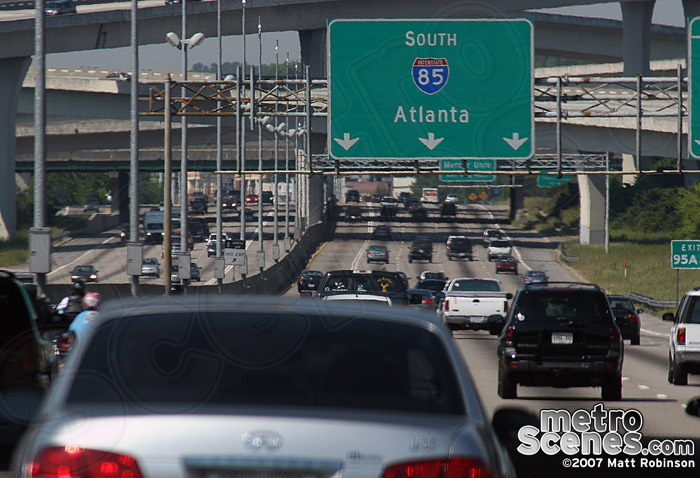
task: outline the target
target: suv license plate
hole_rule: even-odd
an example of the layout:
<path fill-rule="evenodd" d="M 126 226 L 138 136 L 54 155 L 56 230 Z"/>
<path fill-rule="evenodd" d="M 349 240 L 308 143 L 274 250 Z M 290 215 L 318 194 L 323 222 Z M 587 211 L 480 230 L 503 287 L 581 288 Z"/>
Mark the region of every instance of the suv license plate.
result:
<path fill-rule="evenodd" d="M 552 344 L 556 344 L 569 345 L 573 343 L 573 334 L 570 332 L 553 332 L 551 338 Z"/>

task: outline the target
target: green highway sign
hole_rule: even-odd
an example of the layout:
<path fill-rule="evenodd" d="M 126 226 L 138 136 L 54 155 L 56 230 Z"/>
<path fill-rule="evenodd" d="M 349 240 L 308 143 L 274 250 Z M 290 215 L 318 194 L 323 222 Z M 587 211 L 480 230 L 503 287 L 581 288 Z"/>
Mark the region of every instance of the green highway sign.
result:
<path fill-rule="evenodd" d="M 671 240 L 671 261 L 672 269 L 700 269 L 700 240 Z"/>
<path fill-rule="evenodd" d="M 689 55 L 688 74 L 689 80 L 690 112 L 689 145 L 688 149 L 692 157 L 696 158 L 700 158 L 700 21 L 700 17 L 694 17 L 690 22 L 688 27 L 689 35 Z M 698 68 L 698 72 L 693 71 Z"/>
<path fill-rule="evenodd" d="M 441 174 L 439 180 L 442 181 L 467 181 L 490 182 L 495 181 L 495 174 Z M 467 167 L 467 171 L 496 171 L 496 165 L 494 160 L 482 159 L 483 160 L 466 159 Z M 462 160 L 455 160 L 451 159 L 447 160 L 443 159 L 440 162 L 440 170 L 447 171 L 464 171 Z"/>
<path fill-rule="evenodd" d="M 533 24 L 527 19 L 363 20 L 332 20 L 328 26 L 329 104 L 328 112 L 329 152 L 333 159 L 528 159 L 534 155 L 534 81 Z"/>
<path fill-rule="evenodd" d="M 574 178 L 570 175 L 563 175 L 560 177 L 553 175 L 539 175 L 537 185 L 540 188 L 549 188 L 556 187 L 562 184 L 565 184 L 569 182 Z"/>

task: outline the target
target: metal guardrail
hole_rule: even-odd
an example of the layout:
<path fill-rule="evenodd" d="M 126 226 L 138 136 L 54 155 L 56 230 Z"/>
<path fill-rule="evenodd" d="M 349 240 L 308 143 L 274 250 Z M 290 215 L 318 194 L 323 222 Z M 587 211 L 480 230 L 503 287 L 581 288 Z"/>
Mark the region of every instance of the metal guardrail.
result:
<path fill-rule="evenodd" d="M 575 262 L 579 261 L 579 257 L 568 256 L 565 251 L 565 242 L 564 244 L 563 242 L 559 244 L 560 254 L 562 259 L 566 262 Z"/>
<path fill-rule="evenodd" d="M 656 299 L 633 292 L 630 292 L 629 295 L 630 299 L 636 302 L 638 302 L 653 308 L 674 308 L 677 306 L 677 302 L 674 300 L 660 300 Z"/>

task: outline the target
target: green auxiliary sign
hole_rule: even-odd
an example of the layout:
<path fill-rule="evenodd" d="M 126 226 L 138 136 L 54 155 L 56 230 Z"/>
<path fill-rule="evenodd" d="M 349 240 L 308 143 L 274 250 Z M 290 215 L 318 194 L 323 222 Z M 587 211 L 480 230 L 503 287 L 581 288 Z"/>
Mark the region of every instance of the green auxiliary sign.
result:
<path fill-rule="evenodd" d="M 700 240 L 673 240 L 671 243 L 671 261 L 672 269 L 700 269 Z"/>
<path fill-rule="evenodd" d="M 689 84 L 690 106 L 690 112 L 689 151 L 691 156 L 695 158 L 700 158 L 700 17 L 694 17 L 690 22 L 688 27 L 689 35 L 689 61 L 688 70 Z M 698 72 L 693 71 L 698 68 Z"/>
<path fill-rule="evenodd" d="M 573 176 L 569 175 L 563 175 L 560 177 L 553 175 L 539 175 L 537 185 L 540 188 L 552 188 L 570 182 Z"/>
<path fill-rule="evenodd" d="M 534 155 L 534 125 L 533 24 L 526 19 L 504 20 L 439 20 L 334 20 L 329 23 L 328 46 L 329 84 L 329 153 L 335 159 L 527 159 Z"/>
<path fill-rule="evenodd" d="M 491 174 L 473 174 L 441 174 L 439 180 L 442 181 L 467 181 L 490 182 L 495 181 L 495 175 Z M 496 166 L 495 161 L 486 159 L 481 160 L 467 159 L 467 171 L 496 171 Z M 463 171 L 463 160 L 440 160 L 440 161 L 440 169 L 444 171 Z"/>

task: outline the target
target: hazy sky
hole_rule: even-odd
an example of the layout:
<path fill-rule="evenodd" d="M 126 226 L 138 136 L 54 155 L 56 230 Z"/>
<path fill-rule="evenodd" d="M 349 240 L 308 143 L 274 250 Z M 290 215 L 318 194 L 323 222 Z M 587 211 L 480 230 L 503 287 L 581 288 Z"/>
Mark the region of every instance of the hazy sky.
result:
<path fill-rule="evenodd" d="M 119 70 L 127 70 L 131 69 L 130 48 L 120 49 L 86 51 L 69 53 L 53 54 L 47 56 L 47 65 L 54 67 L 95 67 Z M 139 49 L 140 69 L 145 70 L 179 71 L 181 67 L 181 53 L 168 45 L 146 45 Z M 275 32 L 262 35 L 263 51 L 263 64 L 275 63 L 275 42 L 279 39 L 279 62 L 284 63 L 288 52 L 291 60 L 301 60 L 300 48 L 296 32 Z M 566 7 L 554 9 L 545 9 L 540 11 L 560 14 L 614 19 L 621 20 L 621 13 L 619 2 L 577 7 Z M 677 26 L 684 26 L 682 0 L 656 0 L 653 19 L 654 23 Z M 205 39 L 201 45 L 189 51 L 188 57 L 190 67 L 198 62 L 207 65 L 217 62 L 216 39 Z M 224 61 L 240 61 L 242 45 L 241 37 L 226 37 L 223 42 Z M 257 35 L 248 35 L 246 48 L 248 62 L 257 64 L 259 55 Z"/>

